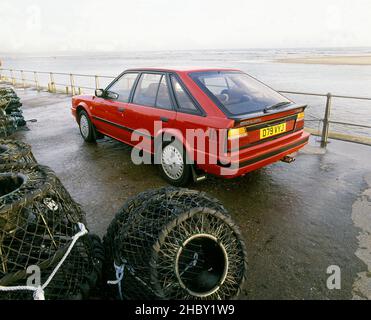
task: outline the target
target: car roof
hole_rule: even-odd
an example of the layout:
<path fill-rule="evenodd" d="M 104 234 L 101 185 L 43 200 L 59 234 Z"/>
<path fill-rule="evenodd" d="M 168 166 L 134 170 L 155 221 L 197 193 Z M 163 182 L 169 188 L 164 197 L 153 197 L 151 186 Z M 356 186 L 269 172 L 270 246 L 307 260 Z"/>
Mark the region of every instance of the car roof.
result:
<path fill-rule="evenodd" d="M 242 71 L 240 70 L 231 68 L 227 68 L 213 67 L 215 68 L 209 67 L 199 67 L 181 66 L 178 66 L 174 67 L 157 67 L 137 68 L 131 68 L 125 71 L 160 71 L 180 73 L 200 72 L 213 71 Z"/>

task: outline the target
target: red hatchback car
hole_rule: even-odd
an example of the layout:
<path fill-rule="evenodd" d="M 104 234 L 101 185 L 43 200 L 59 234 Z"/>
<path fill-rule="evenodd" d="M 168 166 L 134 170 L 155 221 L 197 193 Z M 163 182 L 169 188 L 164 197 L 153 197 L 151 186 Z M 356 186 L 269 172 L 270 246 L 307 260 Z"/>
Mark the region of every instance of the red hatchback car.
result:
<path fill-rule="evenodd" d="M 171 183 L 178 186 L 187 184 L 191 179 L 198 180 L 209 174 L 231 178 L 236 177 L 283 159 L 290 159 L 289 155 L 299 150 L 308 142 L 309 134 L 304 131 L 304 113 L 305 105 L 298 105 L 256 79 L 236 69 L 188 69 L 147 68 L 126 70 L 105 88 L 96 90 L 95 95 L 73 96 L 72 101 L 72 113 L 79 124 L 82 137 L 89 143 L 105 135 L 130 145 L 148 155 L 153 155 L 164 178 Z"/>

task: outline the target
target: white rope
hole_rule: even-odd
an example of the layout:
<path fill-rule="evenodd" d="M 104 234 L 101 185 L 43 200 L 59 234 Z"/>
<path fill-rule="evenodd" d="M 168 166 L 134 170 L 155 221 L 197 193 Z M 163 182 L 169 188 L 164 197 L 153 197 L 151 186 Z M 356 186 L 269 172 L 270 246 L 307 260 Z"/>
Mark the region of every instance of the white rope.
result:
<path fill-rule="evenodd" d="M 10 287 L 4 286 L 0 286 L 0 291 L 11 291 L 26 290 L 33 291 L 33 296 L 34 300 L 45 300 L 44 290 L 49 284 L 64 262 L 70 253 L 78 239 L 88 233 L 87 229 L 83 223 L 78 223 L 78 228 L 79 226 L 80 231 L 75 234 L 72 238 L 72 241 L 64 255 L 55 268 L 48 278 L 42 286 L 8 286 Z"/>
<path fill-rule="evenodd" d="M 119 266 L 114 263 L 114 265 L 116 276 L 116 280 L 113 280 L 107 281 L 107 284 L 114 285 L 118 285 L 118 288 L 120 299 L 123 300 L 121 285 L 122 280 L 123 280 L 125 269 L 125 263 Z"/>

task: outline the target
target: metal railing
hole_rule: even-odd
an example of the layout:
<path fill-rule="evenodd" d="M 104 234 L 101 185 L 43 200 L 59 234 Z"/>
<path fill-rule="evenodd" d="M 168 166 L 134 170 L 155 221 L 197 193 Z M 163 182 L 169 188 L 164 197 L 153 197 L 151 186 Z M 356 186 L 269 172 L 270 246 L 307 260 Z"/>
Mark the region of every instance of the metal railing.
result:
<path fill-rule="evenodd" d="M 100 88 L 100 79 L 108 79 L 113 80 L 115 76 L 85 74 L 42 71 L 0 68 L 0 80 L 8 82 L 15 86 L 19 85 L 24 88 L 31 87 L 35 87 L 39 91 L 45 89 L 50 92 L 54 93 L 61 92 L 73 95 L 82 93 L 82 89 L 94 90 Z M 82 85 L 76 85 L 76 77 L 88 78 L 94 80 L 94 86 Z M 56 76 L 63 76 L 68 78 L 68 82 L 63 83 L 55 81 Z M 41 85 L 39 75 L 47 75 L 47 85 Z M 34 77 L 31 79 L 25 77 L 25 74 L 30 74 Z"/>
<path fill-rule="evenodd" d="M 330 119 L 332 100 L 332 98 L 340 98 L 345 99 L 362 100 L 371 101 L 371 97 L 362 97 L 342 95 L 338 95 L 329 93 L 325 94 L 313 93 L 304 92 L 288 91 L 281 90 L 278 92 L 286 94 L 303 95 L 310 96 L 325 97 L 326 101 L 324 115 L 323 119 L 320 119 L 323 121 L 321 137 L 321 147 L 326 147 L 328 142 L 330 124 L 335 124 L 351 126 L 363 128 L 371 129 L 371 125 L 359 124 L 347 122 L 335 121 Z"/>
<path fill-rule="evenodd" d="M 93 90 L 100 88 L 100 80 L 103 79 L 111 81 L 115 78 L 114 76 L 85 74 L 41 71 L 13 69 L 0 68 L 0 81 L 10 83 L 14 86 L 20 86 L 24 88 L 33 87 L 38 91 L 45 90 L 54 93 L 58 92 L 73 95 L 82 93 L 82 89 Z M 368 129 L 371 129 L 371 125 L 353 123 L 330 120 L 331 113 L 332 99 L 337 98 L 361 100 L 371 101 L 371 97 L 364 97 L 341 95 L 337 95 L 329 93 L 325 94 L 306 92 L 290 91 L 280 90 L 279 93 L 287 94 L 311 96 L 322 97 L 326 98 L 324 114 L 323 118 L 319 118 L 305 121 L 315 121 L 322 122 L 322 131 L 317 133 L 321 138 L 321 147 L 325 148 L 328 143 L 330 124 L 334 124 L 350 126 Z M 76 77 L 89 78 L 94 85 L 90 86 L 86 84 L 76 84 Z M 69 81 L 65 83 L 55 81 L 56 76 L 63 76 Z M 47 82 L 46 86 L 41 84 L 40 79 L 42 75 Z M 32 79 L 26 78 L 24 74 L 32 74 Z M 366 144 L 371 144 L 371 138 L 364 138 L 368 140 Z M 348 141 L 357 141 L 357 139 L 348 139 Z M 18 77 L 14 75 L 18 73 Z M 347 140 L 345 137 L 343 140 Z M 312 133 L 316 134 L 314 131 Z"/>

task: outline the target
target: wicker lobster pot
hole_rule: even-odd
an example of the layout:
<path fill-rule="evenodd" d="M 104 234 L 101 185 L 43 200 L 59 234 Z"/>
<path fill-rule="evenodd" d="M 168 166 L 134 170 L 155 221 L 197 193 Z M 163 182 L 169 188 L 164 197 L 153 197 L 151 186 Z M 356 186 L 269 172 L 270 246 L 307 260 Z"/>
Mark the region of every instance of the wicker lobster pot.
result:
<path fill-rule="evenodd" d="M 0 100 L 0 138 L 4 138 L 9 136 L 15 132 L 17 128 L 17 124 L 13 117 L 9 116 L 5 111 L 5 110 L 1 108 L 2 102 L 1 98 Z"/>
<path fill-rule="evenodd" d="M 0 97 L 3 96 L 10 96 L 17 97 L 17 96 L 13 88 L 9 87 L 5 86 L 7 87 L 0 87 Z"/>
<path fill-rule="evenodd" d="M 11 113 L 13 111 L 19 111 L 22 104 L 20 101 L 20 98 L 14 93 L 15 94 L 0 95 L 0 101 L 1 101 L 0 105 L 3 110 L 6 111 L 7 114 Z"/>
<path fill-rule="evenodd" d="M 75 203 L 54 173 L 49 168 L 34 164 L 12 164 L 0 165 L 0 286 L 10 286 L 25 285 L 28 276 L 26 272 L 27 266 L 36 265 L 41 269 L 41 285 L 47 279 L 66 251 L 78 229 L 78 222 L 85 223 L 85 216 L 80 207 Z M 46 299 L 66 299 L 86 297 L 91 287 L 95 285 L 100 271 L 103 252 L 99 248 L 99 240 L 91 236 L 83 236 L 78 240 L 60 269 L 45 290 Z M 28 291 L 4 292 L 0 291 L 0 299 L 32 299 L 32 294 Z"/>
<path fill-rule="evenodd" d="M 0 108 L 1 110 L 0 119 L 4 120 L 6 130 L 0 128 L 0 137 L 5 137 L 9 135 L 15 131 L 17 127 L 21 127 L 26 125 L 26 121 L 24 119 L 21 108 L 22 104 L 20 101 L 20 99 L 12 88 L 8 87 L 0 88 Z"/>
<path fill-rule="evenodd" d="M 138 196 L 129 200 L 119 212 L 111 224 L 104 239 L 107 263 L 105 267 L 107 278 L 115 279 L 115 272 L 114 265 L 124 267 L 124 275 L 119 287 L 114 290 L 126 299 L 231 299 L 238 296 L 245 280 L 247 271 L 246 250 L 240 233 L 223 206 L 217 200 L 197 191 L 169 187 L 142 193 Z"/>
<path fill-rule="evenodd" d="M 0 164 L 13 163 L 11 162 L 26 163 L 37 163 L 32 153 L 31 148 L 28 144 L 19 141 L 7 139 L 0 139 Z"/>

